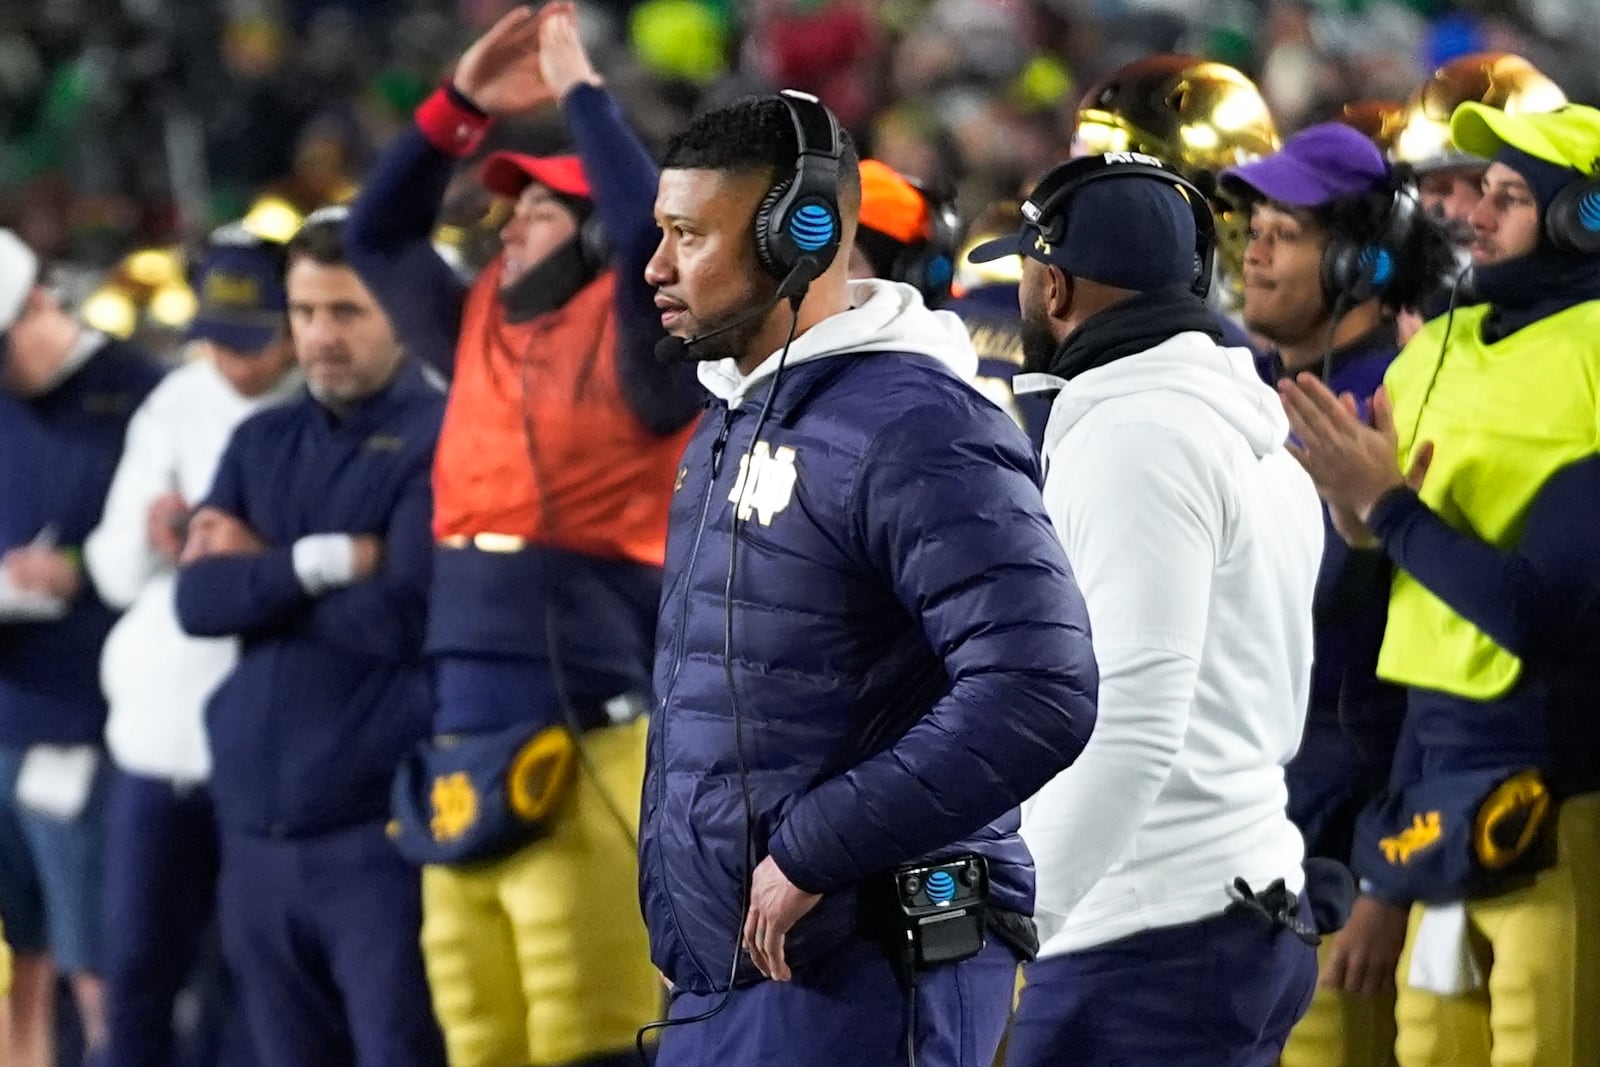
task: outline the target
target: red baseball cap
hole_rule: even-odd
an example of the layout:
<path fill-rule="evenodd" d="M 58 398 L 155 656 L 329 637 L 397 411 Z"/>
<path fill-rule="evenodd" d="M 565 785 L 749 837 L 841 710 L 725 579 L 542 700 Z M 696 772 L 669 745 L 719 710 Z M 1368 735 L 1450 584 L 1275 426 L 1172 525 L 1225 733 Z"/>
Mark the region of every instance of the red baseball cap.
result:
<path fill-rule="evenodd" d="M 555 193 L 592 199 L 591 189 L 579 158 L 574 155 L 539 157 L 500 150 L 490 155 L 483 165 L 479 178 L 486 189 L 506 197 L 517 198 L 531 182 L 538 182 Z"/>

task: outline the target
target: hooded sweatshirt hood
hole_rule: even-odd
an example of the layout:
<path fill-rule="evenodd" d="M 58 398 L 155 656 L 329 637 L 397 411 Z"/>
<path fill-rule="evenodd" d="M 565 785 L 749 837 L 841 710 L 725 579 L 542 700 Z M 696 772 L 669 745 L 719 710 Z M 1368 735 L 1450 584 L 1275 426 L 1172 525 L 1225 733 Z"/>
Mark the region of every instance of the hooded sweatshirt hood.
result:
<path fill-rule="evenodd" d="M 974 382 L 979 360 L 963 321 L 952 312 L 928 309 L 914 286 L 878 279 L 850 281 L 851 309 L 823 320 L 793 340 L 784 364 L 786 369 L 832 356 L 876 352 L 903 352 L 930 356 L 963 381 Z M 755 387 L 775 373 L 782 353 L 775 350 L 747 376 L 740 373 L 734 359 L 702 363 L 698 369 L 700 383 L 711 393 L 736 409 Z"/>
<path fill-rule="evenodd" d="M 1282 449 L 1289 434 L 1289 424 L 1275 391 L 1260 380 L 1249 349 L 1219 346 L 1204 333 L 1188 332 L 1176 335 L 1150 349 L 1084 372 L 1069 382 L 1055 376 L 1038 374 L 1019 375 L 1014 384 L 1018 393 L 1058 390 L 1045 431 L 1044 451 L 1047 456 L 1075 424 L 1101 402 L 1135 394 L 1161 392 L 1190 396 L 1203 402 L 1244 438 L 1257 458 Z"/>

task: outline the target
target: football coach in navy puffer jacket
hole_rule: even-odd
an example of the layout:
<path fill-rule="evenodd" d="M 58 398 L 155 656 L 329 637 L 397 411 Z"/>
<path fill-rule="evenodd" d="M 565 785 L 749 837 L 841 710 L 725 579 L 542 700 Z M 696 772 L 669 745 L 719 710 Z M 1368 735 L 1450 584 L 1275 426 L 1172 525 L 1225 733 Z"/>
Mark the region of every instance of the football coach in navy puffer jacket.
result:
<path fill-rule="evenodd" d="M 860 200 L 856 153 L 829 113 L 807 97 L 744 100 L 700 118 L 669 145 L 655 208 L 663 239 L 646 272 L 668 333 L 661 357 L 695 359 L 712 403 L 684 455 L 672 508 L 658 636 L 641 842 L 641 894 L 654 960 L 674 989 L 658 1066 L 776 1063 L 797 1067 L 905 1063 L 911 1050 L 918 1067 L 987 1067 L 1010 1009 L 1016 962 L 1032 948 L 1033 863 L 1017 834 L 1017 806 L 1078 756 L 1093 727 L 1097 679 L 1084 604 L 1042 507 L 1032 448 L 1008 417 L 970 385 L 978 360 L 956 317 L 926 309 L 912 287 L 878 280 L 848 282 L 845 270 Z M 887 951 L 908 866 L 947 862 L 987 869 L 987 939 L 959 961 L 897 971 Z"/>

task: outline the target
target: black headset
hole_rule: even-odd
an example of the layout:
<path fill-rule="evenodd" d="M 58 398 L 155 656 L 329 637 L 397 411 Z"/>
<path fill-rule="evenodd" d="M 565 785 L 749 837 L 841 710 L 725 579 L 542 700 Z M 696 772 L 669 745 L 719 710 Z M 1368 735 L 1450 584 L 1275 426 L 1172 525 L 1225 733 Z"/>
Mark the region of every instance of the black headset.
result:
<path fill-rule="evenodd" d="M 1196 230 L 1195 265 L 1189 288 L 1196 295 L 1204 298 L 1210 292 L 1217 246 L 1215 221 L 1207 198 L 1199 188 L 1158 157 L 1139 152 L 1125 151 L 1084 156 L 1056 167 L 1044 177 L 1021 208 L 1025 223 L 1040 233 L 1045 241 L 1056 245 L 1064 239 L 1069 199 L 1086 185 L 1097 181 L 1128 177 L 1153 178 L 1176 187 L 1193 215 Z"/>
<path fill-rule="evenodd" d="M 758 208 L 755 218 L 755 240 L 760 263 L 775 278 L 782 281 L 808 256 L 816 260 L 815 275 L 825 270 L 839 252 L 842 229 L 838 192 L 843 141 L 838 119 L 814 96 L 794 90 L 784 90 L 776 96 L 785 104 L 795 129 L 797 154 L 793 171 L 777 180 Z"/>
<path fill-rule="evenodd" d="M 1587 176 L 1570 182 L 1559 191 L 1545 212 L 1545 230 L 1550 243 L 1559 250 L 1587 255 L 1600 254 L 1600 178 Z"/>
<path fill-rule="evenodd" d="M 930 220 L 930 231 L 926 239 L 903 246 L 890 268 L 889 278 L 917 288 L 928 307 L 939 307 L 950 298 L 961 226 L 960 218 L 950 197 L 935 194 L 917 182 L 907 180 L 927 204 Z"/>
<path fill-rule="evenodd" d="M 1321 261 L 1321 277 L 1324 294 L 1329 304 L 1349 308 L 1380 296 L 1396 278 L 1404 248 L 1413 239 L 1423 215 L 1418 187 L 1414 176 L 1398 175 L 1381 208 L 1376 235 L 1365 240 L 1336 233 L 1332 234 Z"/>
<path fill-rule="evenodd" d="M 610 268 L 611 250 L 610 242 L 597 210 L 591 207 L 590 211 L 580 224 L 578 234 L 579 251 L 581 259 L 585 266 L 598 274 Z"/>

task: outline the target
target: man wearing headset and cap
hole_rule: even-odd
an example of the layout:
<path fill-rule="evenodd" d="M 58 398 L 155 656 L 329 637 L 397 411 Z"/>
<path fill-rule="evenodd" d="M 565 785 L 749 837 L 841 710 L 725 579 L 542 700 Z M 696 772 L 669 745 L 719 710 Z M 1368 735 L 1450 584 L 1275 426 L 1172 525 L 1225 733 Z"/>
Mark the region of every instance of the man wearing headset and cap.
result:
<path fill-rule="evenodd" d="M 632 1063 L 635 1033 L 658 1012 L 661 987 L 648 959 L 635 896 L 637 803 L 667 515 L 679 456 L 702 401 L 688 368 L 659 365 L 653 354 L 662 329 L 642 270 L 658 237 L 649 215 L 657 168 L 621 117 L 580 43 L 573 6 L 554 2 L 535 12 L 519 6 L 483 35 L 383 157 L 353 209 L 347 239 L 351 259 L 388 308 L 407 343 L 453 375 L 434 471 L 434 553 L 428 641 L 438 699 L 432 739 L 401 766 L 394 787 L 397 844 L 423 868 L 423 944 L 433 996 L 453 1067 L 556 1067 Z M 514 203 L 499 255 L 467 289 L 429 242 L 445 185 L 497 119 L 516 117 L 557 103 L 577 154 L 541 157 L 497 151 L 481 170 L 482 183 Z"/>
<path fill-rule="evenodd" d="M 1450 118 L 1459 105 L 1472 101 L 1516 115 L 1551 111 L 1567 103 L 1564 91 L 1523 57 L 1506 53 L 1488 52 L 1459 57 L 1436 69 L 1407 102 L 1388 154 L 1392 161 L 1412 167 L 1417 174 L 1422 205 L 1445 224 L 1455 248 L 1456 268 L 1433 295 L 1416 310 L 1403 311 L 1398 318 L 1401 341 L 1408 341 L 1426 319 L 1446 312 L 1453 300 L 1471 304 L 1473 296 L 1460 290 L 1467 283 L 1474 237 L 1471 214 L 1481 198 L 1483 177 L 1489 161 L 1466 152 L 1451 139 Z"/>
<path fill-rule="evenodd" d="M 1600 628 L 1594 612 L 1600 583 L 1592 530 L 1600 486 L 1593 460 L 1600 441 L 1600 111 L 1576 105 L 1523 116 L 1468 102 L 1451 117 L 1451 140 L 1467 153 L 1488 159 L 1483 196 L 1472 212 L 1474 290 L 1488 302 L 1429 321 L 1390 367 L 1368 427 L 1346 403 L 1308 376 L 1280 384 L 1303 461 L 1352 544 L 1380 545 L 1396 566 L 1378 675 L 1408 688 L 1408 706 L 1389 792 L 1358 821 L 1353 864 L 1366 892 L 1410 910 L 1397 977 L 1397 1055 L 1403 1067 L 1590 1064 L 1600 1056 L 1600 779 L 1600 735 L 1591 712 Z"/>
<path fill-rule="evenodd" d="M 928 308 L 943 307 L 950 299 L 954 268 L 954 244 L 959 221 L 953 206 L 876 159 L 861 160 L 860 173 L 862 192 L 861 219 L 850 255 L 849 272 L 852 279 L 877 277 L 908 284 L 917 290 Z"/>
<path fill-rule="evenodd" d="M 1315 982 L 1314 922 L 1305 905 L 1302 838 L 1285 811 L 1284 767 L 1300 741 L 1311 669 L 1311 604 L 1323 537 L 1314 490 L 1283 447 L 1288 428 L 1246 349 L 1222 347 L 1220 326 L 1205 299 L 1214 247 L 1211 212 L 1199 191 L 1154 156 L 1113 151 L 1079 158 L 1050 170 L 1024 205 L 1021 229 L 974 251 L 973 258 L 1024 255 L 1021 301 L 1026 370 L 1041 373 L 1029 385 L 1057 391 L 1045 439 L 1045 503 L 1089 604 L 1101 683 L 1097 732 L 1080 758 L 1024 805 L 1022 832 L 1038 868 L 1039 960 L 1023 966 L 1026 980 L 1008 1041 L 1007 1066 L 1157 1067 L 1165 1063 L 1268 1063 L 1305 1009 Z"/>

